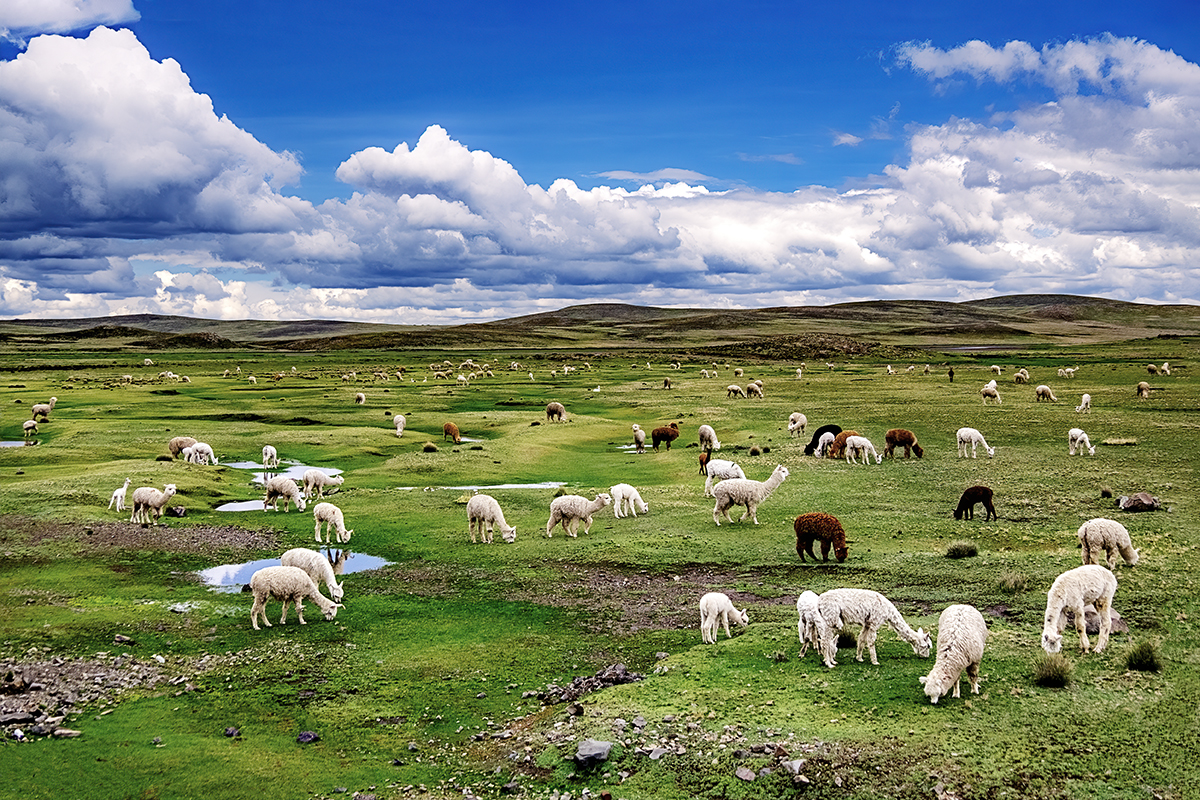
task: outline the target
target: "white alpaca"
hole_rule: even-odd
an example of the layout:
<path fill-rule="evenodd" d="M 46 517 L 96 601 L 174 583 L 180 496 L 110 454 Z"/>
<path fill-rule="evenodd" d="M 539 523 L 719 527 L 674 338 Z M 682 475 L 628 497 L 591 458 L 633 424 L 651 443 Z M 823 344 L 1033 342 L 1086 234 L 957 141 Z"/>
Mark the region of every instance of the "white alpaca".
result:
<path fill-rule="evenodd" d="M 551 538 L 554 527 L 560 523 L 564 531 L 573 538 L 577 538 L 577 532 L 580 521 L 584 523 L 584 534 L 589 533 L 593 520 L 592 515 L 613 501 L 609 493 L 600 493 L 591 501 L 579 495 L 565 495 L 555 498 L 550 505 L 550 516 L 546 525 L 546 536 Z"/>
<path fill-rule="evenodd" d="M 892 366 L 890 364 L 886 366 L 886 374 L 889 375 L 895 375 L 896 373 Z"/>
<path fill-rule="evenodd" d="M 114 508 L 118 511 L 123 511 L 126 507 L 125 503 L 127 490 L 131 483 L 132 479 L 127 477 L 124 482 L 123 486 L 113 491 L 111 497 L 110 502 L 108 507 L 110 510 Z"/>
<path fill-rule="evenodd" d="M 395 427 L 397 437 L 401 437 L 406 425 L 406 417 L 402 414 L 397 414 L 393 416 L 393 423 Z"/>
<path fill-rule="evenodd" d="M 827 452 L 832 445 L 836 438 L 836 434 L 832 432 L 825 432 L 819 437 L 815 454 L 819 458 L 824 458 Z"/>
<path fill-rule="evenodd" d="M 31 409 L 32 413 L 31 419 L 36 420 L 40 415 L 43 421 L 48 421 L 49 416 L 57 401 L 57 397 L 51 397 L 48 403 L 40 404 L 34 404 Z"/>
<path fill-rule="evenodd" d="M 338 507 L 330 503 L 323 502 L 318 504 L 314 507 L 315 539 L 319 544 L 321 540 L 322 525 L 325 525 L 325 543 L 329 543 L 329 533 L 332 528 L 337 542 L 342 543 L 349 542 L 354 530 L 346 530 L 343 513 Z"/>
<path fill-rule="evenodd" d="M 990 369 L 993 374 L 998 375 L 1002 375 L 1002 368 L 998 365 L 991 365 Z"/>
<path fill-rule="evenodd" d="M 643 514 L 648 513 L 648 504 L 643 501 L 637 489 L 628 483 L 620 483 L 611 487 L 610 492 L 614 513 L 614 517 L 619 518 L 631 515 L 636 517 L 639 509 Z"/>
<path fill-rule="evenodd" d="M 1133 566 L 1139 562 L 1139 552 L 1133 548 L 1128 530 L 1119 522 L 1105 518 L 1095 518 L 1082 524 L 1076 533 L 1081 547 L 1082 564 L 1086 565 L 1098 562 L 1101 551 L 1105 552 L 1109 571 L 1115 569 L 1118 553 L 1123 558 L 1126 564 Z"/>
<path fill-rule="evenodd" d="M 251 384 L 256 384 L 257 380 L 255 376 L 252 375 L 247 378 L 248 383 Z"/>
<path fill-rule="evenodd" d="M 472 495 L 467 504 L 467 511 L 469 534 L 473 544 L 476 540 L 476 525 L 478 529 L 480 543 L 493 543 L 494 526 L 499 525 L 503 540 L 509 543 L 514 543 L 516 536 L 516 528 L 507 524 L 498 502 L 491 496 L 484 494 Z"/>
<path fill-rule="evenodd" d="M 344 595 L 344 586 L 337 582 L 334 565 L 324 554 L 307 548 L 292 548 L 281 555 L 281 566 L 287 566 L 298 567 L 304 570 L 315 583 L 319 584 L 323 582 L 329 591 L 330 597 L 335 603 L 340 603 Z"/>
<path fill-rule="evenodd" d="M 548 403 L 545 409 L 546 418 L 548 422 L 561 422 L 565 421 L 566 410 L 563 404 L 557 401 L 553 401 Z"/>
<path fill-rule="evenodd" d="M 736 622 L 743 626 L 749 625 L 748 614 L 746 610 L 737 610 L 728 596 L 723 593 L 715 592 L 705 593 L 699 602 L 700 618 L 700 627 L 703 643 L 715 643 L 718 628 L 723 625 L 728 639 L 732 636 L 729 626 L 731 620 Z"/>
<path fill-rule="evenodd" d="M 793 412 L 789 417 L 787 428 L 790 436 L 796 436 L 798 431 L 800 435 L 804 434 L 807 423 L 806 415 L 800 412 Z"/>
<path fill-rule="evenodd" d="M 265 445 L 262 450 L 262 463 L 264 468 L 278 467 L 279 463 L 279 457 L 276 448 L 271 445 Z"/>
<path fill-rule="evenodd" d="M 36 420 L 31 419 L 23 422 L 23 438 L 27 439 L 38 433 L 38 424 Z"/>
<path fill-rule="evenodd" d="M 1042 648 L 1049 653 L 1060 652 L 1062 644 L 1062 632 L 1066 625 L 1066 610 L 1073 610 L 1076 629 L 1079 631 L 1081 648 L 1085 653 L 1091 650 L 1086 631 L 1085 605 L 1092 604 L 1099 618 L 1100 630 L 1095 652 L 1099 653 L 1106 647 L 1111 628 L 1111 609 L 1113 597 L 1117 588 L 1117 578 L 1104 566 L 1089 564 L 1064 572 L 1056 578 L 1048 592 L 1042 637 Z"/>
<path fill-rule="evenodd" d="M 987 405 L 989 399 L 993 399 L 998 404 L 1002 404 L 1002 399 L 999 394 L 997 388 L 993 386 L 984 386 L 980 391 L 984 405 Z"/>
<path fill-rule="evenodd" d="M 698 427 L 699 447 L 703 450 L 719 450 L 721 446 L 714 429 L 706 423 Z"/>
<path fill-rule="evenodd" d="M 286 624 L 288 603 L 294 604 L 300 624 L 304 624 L 302 600 L 309 599 L 318 605 L 327 621 L 334 619 L 341 605 L 330 600 L 319 592 L 317 585 L 304 569 L 293 566 L 273 566 L 258 570 L 251 577 L 250 586 L 254 596 L 251 612 L 253 629 L 260 630 L 258 623 L 260 616 L 265 626 L 272 627 L 266 615 L 265 606 L 268 599 L 274 598 L 282 601 L 284 609 L 279 624 Z"/>
<path fill-rule="evenodd" d="M 807 590 L 802 592 L 797 601 L 798 623 L 798 632 L 800 643 L 800 650 L 799 657 L 803 658 L 811 644 L 815 652 L 820 653 L 821 643 L 825 636 L 825 625 L 824 620 L 819 611 L 819 596 L 814 592 Z"/>
<path fill-rule="evenodd" d="M 847 461 L 851 463 L 858 463 L 855 457 L 861 457 L 863 465 L 868 465 L 872 455 L 878 464 L 882 462 L 882 456 L 875 449 L 873 445 L 866 437 L 858 436 L 851 436 L 847 438 L 845 452 Z"/>
<path fill-rule="evenodd" d="M 714 482 L 729 479 L 745 479 L 745 474 L 741 467 L 732 461 L 721 459 L 710 459 L 705 465 L 706 480 L 703 497 L 715 497 L 713 490 Z"/>
<path fill-rule="evenodd" d="M 640 454 L 645 452 L 645 448 L 646 432 L 636 423 L 632 425 L 632 430 L 634 438 L 635 452 Z"/>
<path fill-rule="evenodd" d="M 153 487 L 140 487 L 133 492 L 132 499 L 132 511 L 130 522 L 151 523 L 151 513 L 153 513 L 153 522 L 157 525 L 166 504 L 177 492 L 175 484 L 166 484 L 161 492 Z"/>
<path fill-rule="evenodd" d="M 737 396 L 745 398 L 747 393 L 738 385 L 732 384 L 727 387 L 727 398 Z"/>
<path fill-rule="evenodd" d="M 749 515 L 755 524 L 758 524 L 756 513 L 758 505 L 768 498 L 790 473 L 783 465 L 778 465 L 768 479 L 762 482 L 743 478 L 726 479 L 717 484 L 713 489 L 713 495 L 716 499 L 713 512 L 713 520 L 719 526 L 719 516 L 723 514 L 728 521 L 733 522 L 728 510 L 735 505 L 744 505 L 747 509 L 737 521 L 741 522 Z"/>
<path fill-rule="evenodd" d="M 982 445 L 990 458 L 994 456 L 995 451 L 995 447 L 989 447 L 983 435 L 976 429 L 968 427 L 958 429 L 956 436 L 959 457 L 966 457 L 968 445 L 970 448 L 970 457 L 977 458 L 976 451 L 977 446 Z"/>
<path fill-rule="evenodd" d="M 826 626 L 826 633 L 821 645 L 821 652 L 826 666 L 831 668 L 836 665 L 837 638 L 840 631 L 851 625 L 861 625 L 862 629 L 857 638 L 856 659 L 862 662 L 864 647 L 869 651 L 872 665 L 878 665 L 875 642 L 879 628 L 885 625 L 893 629 L 901 638 L 912 646 L 914 653 L 923 658 L 928 657 L 932 646 L 932 638 L 922 629 L 913 630 L 905 621 L 894 605 L 880 593 L 870 590 L 850 588 L 831 589 L 819 596 L 818 608 Z"/>
<path fill-rule="evenodd" d="M 314 489 L 318 498 L 324 498 L 324 488 L 331 486 L 341 486 L 344 482 L 344 475 L 331 476 L 319 469 L 313 468 L 305 471 L 302 477 L 303 489 L 303 496 L 306 500 L 312 497 Z"/>
<path fill-rule="evenodd" d="M 1094 456 L 1095 452 L 1095 446 L 1091 445 L 1088 435 L 1081 429 L 1077 428 L 1071 428 L 1068 432 L 1068 455 L 1083 454 L 1085 447 L 1088 452 L 1088 454 Z"/>
<path fill-rule="evenodd" d="M 1057 398 L 1054 394 L 1051 388 L 1048 385 L 1042 384 L 1036 387 L 1035 392 L 1035 400 L 1039 402 L 1045 400 L 1053 402 L 1057 402 Z"/>
<path fill-rule="evenodd" d="M 289 504 L 294 504 L 300 512 L 306 509 L 306 502 L 294 480 L 281 476 L 273 476 L 264 485 L 266 492 L 263 499 L 264 512 L 269 506 L 277 512 L 279 499 L 283 499 L 285 503 L 285 513 L 289 512 Z"/>
<path fill-rule="evenodd" d="M 218 464 L 218 460 L 211 446 L 204 442 L 195 442 L 195 443 L 183 449 L 181 453 L 185 461 L 199 465 Z"/>
<path fill-rule="evenodd" d="M 1014 383 L 1019 384 L 1026 384 L 1030 381 L 1030 376 L 1026 368 L 1022 367 L 1014 373 Z"/>
<path fill-rule="evenodd" d="M 1081 400 L 1081 404 L 1074 409 L 1078 413 L 1090 413 L 1091 409 L 1091 395 L 1087 393 L 1083 393 Z"/>
<path fill-rule="evenodd" d="M 952 696 L 959 699 L 961 673 L 966 670 L 972 693 L 979 694 L 979 669 L 987 638 L 987 627 L 983 617 L 977 609 L 969 605 L 959 604 L 947 607 L 939 617 L 937 638 L 936 661 L 929 674 L 919 678 L 925 693 L 934 705 L 953 688 Z"/>
<path fill-rule="evenodd" d="M 360 405 L 364 405 L 366 401 L 366 397 L 364 393 L 360 392 L 355 394 L 354 403 Z"/>
<path fill-rule="evenodd" d="M 747 397 L 756 397 L 760 398 L 764 397 L 764 392 L 763 387 L 760 381 L 749 383 L 746 388 Z"/>

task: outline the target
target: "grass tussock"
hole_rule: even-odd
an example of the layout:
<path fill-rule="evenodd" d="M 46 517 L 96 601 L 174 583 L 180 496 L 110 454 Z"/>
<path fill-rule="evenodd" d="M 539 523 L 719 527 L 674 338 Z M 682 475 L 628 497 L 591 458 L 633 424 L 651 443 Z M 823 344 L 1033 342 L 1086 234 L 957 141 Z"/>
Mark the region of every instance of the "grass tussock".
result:
<path fill-rule="evenodd" d="M 1033 681 L 1036 685 L 1046 688 L 1064 688 L 1071 683 L 1073 667 L 1061 653 L 1038 655 L 1033 664 Z"/>
<path fill-rule="evenodd" d="M 423 451 L 427 453 L 431 453 L 438 452 L 439 448 L 435 443 L 431 442 L 426 442 L 423 446 Z"/>
<path fill-rule="evenodd" d="M 1154 642 L 1143 640 L 1130 647 L 1125 654 L 1125 664 L 1127 669 L 1131 671 L 1152 672 L 1161 672 L 1163 665 L 1158 648 Z"/>
<path fill-rule="evenodd" d="M 1028 588 L 1029 580 L 1028 576 L 1023 573 L 1009 571 L 1001 574 L 999 580 L 999 587 L 1001 591 L 1010 594 L 1014 594 L 1025 591 Z"/>
<path fill-rule="evenodd" d="M 951 543 L 948 547 L 946 553 L 946 558 L 957 559 L 973 557 L 978 556 L 978 547 L 974 542 L 967 540 L 958 540 Z"/>

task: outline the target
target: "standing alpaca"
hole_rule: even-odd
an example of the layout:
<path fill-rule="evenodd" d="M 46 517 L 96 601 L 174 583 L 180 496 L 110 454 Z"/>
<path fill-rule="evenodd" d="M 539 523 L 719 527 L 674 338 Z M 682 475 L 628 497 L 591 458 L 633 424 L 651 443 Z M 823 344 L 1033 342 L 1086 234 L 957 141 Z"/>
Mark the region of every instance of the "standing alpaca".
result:
<path fill-rule="evenodd" d="M 977 446 L 982 445 L 987 453 L 989 458 L 993 457 L 995 453 L 995 447 L 989 447 L 981 432 L 974 428 L 964 427 L 957 430 L 956 437 L 959 457 L 966 457 L 968 445 L 970 448 L 970 454 L 972 458 L 977 458 L 976 451 Z"/>
<path fill-rule="evenodd" d="M 746 610 L 737 610 L 728 596 L 722 593 L 712 592 L 704 594 L 699 603 L 700 619 L 700 627 L 702 635 L 702 641 L 706 643 L 715 643 L 717 629 L 723 624 L 727 638 L 731 638 L 729 624 L 731 620 L 736 622 L 743 626 L 748 625 L 748 614 Z"/>
<path fill-rule="evenodd" d="M 713 488 L 715 482 L 730 479 L 745 479 L 745 473 L 739 465 L 731 461 L 723 459 L 714 459 L 706 458 L 702 465 L 702 473 L 706 475 L 703 497 L 714 497 Z M 709 454 L 701 454 L 706 456 Z"/>
<path fill-rule="evenodd" d="M 1095 446 L 1091 445 L 1089 438 L 1085 432 L 1079 428 L 1071 428 L 1068 432 L 1068 455 L 1083 454 L 1084 449 L 1088 450 L 1088 454 L 1094 456 L 1095 452 Z"/>
<path fill-rule="evenodd" d="M 459 429 L 455 423 L 451 422 L 446 422 L 443 427 L 443 438 L 444 442 L 448 437 L 456 444 L 461 443 L 461 435 Z"/>
<path fill-rule="evenodd" d="M 799 657 L 803 658 L 811 644 L 814 651 L 820 653 L 821 643 L 825 636 L 825 625 L 824 620 L 819 611 L 819 595 L 809 590 L 802 592 L 797 601 L 798 623 L 798 633 L 801 645 Z"/>
<path fill-rule="evenodd" d="M 646 432 L 636 423 L 632 425 L 632 431 L 634 438 L 635 452 L 639 454 L 645 454 L 645 448 Z"/>
<path fill-rule="evenodd" d="M 914 653 L 923 658 L 928 657 L 932 647 L 932 638 L 922 629 L 913 630 L 905 621 L 894 605 L 880 593 L 869 590 L 852 588 L 831 589 L 819 596 L 818 607 L 826 626 L 826 634 L 821 646 L 821 650 L 826 666 L 831 668 L 836 665 L 837 642 L 840 631 L 851 625 L 861 625 L 862 629 L 857 638 L 856 659 L 862 662 L 864 648 L 868 649 L 872 665 L 878 665 L 875 642 L 879 628 L 886 625 L 912 646 Z"/>
<path fill-rule="evenodd" d="M 965 519 L 969 520 L 973 519 L 974 507 L 977 503 L 981 503 L 985 508 L 985 522 L 990 519 L 997 519 L 993 501 L 993 492 L 988 486 L 978 485 L 968 488 L 962 494 L 959 502 L 954 512 L 954 519 L 959 520 Z"/>
<path fill-rule="evenodd" d="M 1114 570 L 1118 554 L 1123 558 L 1126 564 L 1133 566 L 1139 562 L 1139 552 L 1133 548 L 1128 530 L 1119 522 L 1105 518 L 1095 518 L 1082 524 L 1077 533 L 1081 548 L 1082 561 L 1084 565 L 1097 563 L 1102 550 L 1106 555 L 1108 570 Z"/>
<path fill-rule="evenodd" d="M 402 414 L 397 414 L 393 416 L 393 423 L 395 427 L 397 437 L 402 437 L 406 424 L 406 417 Z"/>
<path fill-rule="evenodd" d="M 799 432 L 800 436 L 804 434 L 807 423 L 807 416 L 800 412 L 793 412 L 789 417 L 787 428 L 790 436 L 794 436 Z"/>
<path fill-rule="evenodd" d="M 346 529 L 342 510 L 333 504 L 326 502 L 321 502 L 314 507 L 315 541 L 321 543 L 322 525 L 325 529 L 325 543 L 329 544 L 329 534 L 332 529 L 337 542 L 342 543 L 349 542 L 354 531 Z"/>
<path fill-rule="evenodd" d="M 132 511 L 130 522 L 141 522 L 147 525 L 151 520 L 151 513 L 153 513 L 153 521 L 156 526 L 162 516 L 165 505 L 176 492 L 176 484 L 166 484 L 161 492 L 153 487 L 140 487 L 133 492 L 132 499 Z"/>
<path fill-rule="evenodd" d="M 882 455 L 877 453 L 873 445 L 866 437 L 858 436 L 849 436 L 846 441 L 845 452 L 846 460 L 850 463 L 857 463 L 856 457 L 861 457 L 863 465 L 868 465 L 872 455 L 878 464 L 882 462 Z"/>
<path fill-rule="evenodd" d="M 1035 399 L 1038 403 L 1044 400 L 1053 402 L 1057 402 L 1057 398 L 1054 394 L 1052 390 L 1048 385 L 1043 384 L 1037 386 L 1035 390 Z"/>
<path fill-rule="evenodd" d="M 699 447 L 703 450 L 712 451 L 719 450 L 721 446 L 716 434 L 714 428 L 704 423 L 698 427 Z"/>
<path fill-rule="evenodd" d="M 904 450 L 904 458 L 909 458 L 914 451 L 918 459 L 923 457 L 923 448 L 918 444 L 916 436 L 912 431 L 905 429 L 891 429 L 885 433 L 885 443 L 884 456 L 894 458 L 894 451 L 897 446 L 902 446 Z"/>
<path fill-rule="evenodd" d="M 843 527 L 838 519 L 832 515 L 821 512 L 811 512 L 795 517 L 794 526 L 796 537 L 796 551 L 804 564 L 806 552 L 815 562 L 816 558 L 813 549 L 814 542 L 821 541 L 821 561 L 828 561 L 829 552 L 832 547 L 836 560 L 840 563 L 844 562 L 848 554 L 848 548 Z"/>
<path fill-rule="evenodd" d="M 555 498 L 550 505 L 550 516 L 546 525 L 546 536 L 550 538 L 555 527 L 561 523 L 563 529 L 571 538 L 576 538 L 580 520 L 585 524 L 584 533 L 589 533 L 593 519 L 593 514 L 613 502 L 609 493 L 599 493 L 592 502 L 579 495 L 565 495 Z"/>
<path fill-rule="evenodd" d="M 847 439 L 852 436 L 859 436 L 858 432 L 854 430 L 843 430 L 835 436 L 832 445 L 825 451 L 825 457 L 832 459 L 841 459 L 844 455 Z"/>
<path fill-rule="evenodd" d="M 123 511 L 126 507 L 125 503 L 127 490 L 131 483 L 132 479 L 127 477 L 124 482 L 123 486 L 113 491 L 108 508 L 113 510 L 114 504 L 117 511 Z"/>
<path fill-rule="evenodd" d="M 735 505 L 744 505 L 747 509 L 738 520 L 740 522 L 750 515 L 755 525 L 759 524 L 756 515 L 757 507 L 770 496 L 789 474 L 787 469 L 782 465 L 778 465 L 766 482 L 747 479 L 725 479 L 714 487 L 713 491 L 716 501 L 713 512 L 713 520 L 719 526 L 719 515 L 724 515 L 728 521 L 733 522 L 729 509 Z"/>
<path fill-rule="evenodd" d="M 1118 583 L 1112 572 L 1103 566 L 1090 564 L 1074 568 L 1061 574 L 1056 578 L 1048 592 L 1042 637 L 1042 648 L 1049 653 L 1058 653 L 1062 648 L 1062 632 L 1066 625 L 1066 610 L 1074 612 L 1075 626 L 1079 632 L 1081 649 L 1085 654 L 1091 650 L 1086 630 L 1085 604 L 1092 604 L 1099 618 L 1100 628 L 1095 652 L 1099 653 L 1106 647 L 1111 628 L 1111 612 L 1112 602 Z"/>
<path fill-rule="evenodd" d="M 545 409 L 546 418 L 548 422 L 560 422 L 565 421 L 565 408 L 563 404 L 556 401 L 549 402 Z"/>
<path fill-rule="evenodd" d="M 938 625 L 936 661 L 929 674 L 919 678 L 925 693 L 934 705 L 953 688 L 953 698 L 960 698 L 960 674 L 966 670 L 972 693 L 979 694 L 979 670 L 987 636 L 986 622 L 978 610 L 970 605 L 961 604 L 948 606 L 940 615 Z"/>
<path fill-rule="evenodd" d="M 494 528 L 498 524 L 504 541 L 514 543 L 516 536 L 516 527 L 507 525 L 502 510 L 497 501 L 489 495 L 483 494 L 472 495 L 468 502 L 466 510 L 468 518 L 469 535 L 473 544 L 476 540 L 476 526 L 478 529 L 480 542 L 489 544 L 493 542 Z"/>
<path fill-rule="evenodd" d="M 667 426 L 659 427 L 655 428 L 651 431 L 652 449 L 658 453 L 660 443 L 665 443 L 668 451 L 670 450 L 671 444 L 679 435 L 680 431 L 677 422 L 672 422 Z"/>
<path fill-rule="evenodd" d="M 262 461 L 264 469 L 268 469 L 278 467 L 279 463 L 279 457 L 276 448 L 271 445 L 265 445 L 262 450 Z"/>
<path fill-rule="evenodd" d="M 1139 399 L 1148 399 L 1150 396 L 1151 388 L 1150 384 L 1145 381 L 1140 381 L 1136 387 L 1136 394 Z"/>
<path fill-rule="evenodd" d="M 265 606 L 268 599 L 274 598 L 282 601 L 284 609 L 279 624 L 286 624 L 288 603 L 294 604 L 299 624 L 307 624 L 303 618 L 303 599 L 309 599 L 318 605 L 327 621 L 334 619 L 341 605 L 330 600 L 320 593 L 316 584 L 304 569 L 294 566 L 271 566 L 256 571 L 251 577 L 250 586 L 254 596 L 251 612 L 253 629 L 260 630 L 258 623 L 260 617 L 266 626 L 272 626 L 266 617 Z"/>
<path fill-rule="evenodd" d="M 809 456 L 814 455 L 818 449 L 821 438 L 825 433 L 831 433 L 835 435 L 842 432 L 842 428 L 835 424 L 827 424 L 816 429 L 813 434 L 809 444 L 804 447 L 804 455 Z"/>
<path fill-rule="evenodd" d="M 620 483 L 611 487 L 610 491 L 615 518 L 621 518 L 631 514 L 635 519 L 639 510 L 644 514 L 648 512 L 648 504 L 641 497 L 637 489 L 628 483 Z"/>

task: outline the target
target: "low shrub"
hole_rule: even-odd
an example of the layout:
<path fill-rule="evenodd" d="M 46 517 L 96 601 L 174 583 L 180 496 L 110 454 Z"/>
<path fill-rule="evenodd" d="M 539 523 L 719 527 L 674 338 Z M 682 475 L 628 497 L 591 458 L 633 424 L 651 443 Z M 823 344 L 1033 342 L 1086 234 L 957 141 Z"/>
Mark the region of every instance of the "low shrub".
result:
<path fill-rule="evenodd" d="M 974 542 L 967 540 L 958 540 L 951 543 L 947 548 L 946 557 L 954 559 L 963 558 L 974 557 L 978 555 L 978 548 Z"/>
<path fill-rule="evenodd" d="M 431 442 L 426 442 L 423 446 L 423 451 L 429 453 L 438 452 L 439 448 L 435 443 Z"/>
<path fill-rule="evenodd" d="M 1035 659 L 1033 666 L 1033 680 L 1036 685 L 1048 688 L 1063 688 L 1069 685 L 1072 675 L 1072 666 L 1060 652 L 1051 654 L 1044 654 Z"/>
<path fill-rule="evenodd" d="M 1028 588 L 1029 580 L 1028 576 L 1022 573 L 1014 572 L 1006 572 L 1001 574 L 999 581 L 999 588 L 1006 593 L 1013 594 L 1024 591 Z"/>
<path fill-rule="evenodd" d="M 1126 668 L 1131 671 L 1160 672 L 1163 666 L 1157 645 L 1150 641 L 1141 641 L 1129 648 L 1125 655 Z"/>

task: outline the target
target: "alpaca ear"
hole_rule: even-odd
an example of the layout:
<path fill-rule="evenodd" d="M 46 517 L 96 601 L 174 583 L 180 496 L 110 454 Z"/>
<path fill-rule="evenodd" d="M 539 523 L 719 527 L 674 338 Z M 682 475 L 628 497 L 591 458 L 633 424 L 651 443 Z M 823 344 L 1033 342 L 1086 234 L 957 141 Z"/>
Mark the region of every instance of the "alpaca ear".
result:
<path fill-rule="evenodd" d="M 918 678 L 920 685 L 925 685 L 928 679 L 928 676 L 921 676 Z"/>

